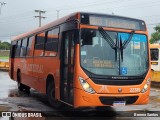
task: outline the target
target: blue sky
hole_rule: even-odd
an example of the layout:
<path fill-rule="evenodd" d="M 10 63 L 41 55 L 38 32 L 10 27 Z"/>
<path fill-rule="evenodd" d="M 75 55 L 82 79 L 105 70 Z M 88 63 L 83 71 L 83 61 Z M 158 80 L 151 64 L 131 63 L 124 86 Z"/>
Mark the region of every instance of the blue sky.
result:
<path fill-rule="evenodd" d="M 57 9 L 59 12 L 59 17 L 62 17 L 71 13 L 78 11 L 94 12 L 110 14 L 114 13 L 116 15 L 120 15 L 135 18 L 144 19 L 147 24 L 147 25 L 149 32 L 149 37 L 152 32 L 154 32 L 153 27 L 154 27 L 160 23 L 160 12 L 159 14 L 160 8 L 159 9 L 160 4 L 160 0 L 148 0 L 116 0 L 0 0 L 0 2 L 4 2 L 7 4 L 3 6 L 2 6 L 1 10 L 2 12 L 0 16 L 0 40 L 5 41 L 10 41 L 11 37 L 36 28 L 38 27 L 38 18 L 34 18 L 34 16 L 39 15 L 33 11 L 37 9 L 46 11 L 46 13 L 42 15 L 46 17 L 47 18 L 42 20 L 43 25 L 57 19 Z"/>

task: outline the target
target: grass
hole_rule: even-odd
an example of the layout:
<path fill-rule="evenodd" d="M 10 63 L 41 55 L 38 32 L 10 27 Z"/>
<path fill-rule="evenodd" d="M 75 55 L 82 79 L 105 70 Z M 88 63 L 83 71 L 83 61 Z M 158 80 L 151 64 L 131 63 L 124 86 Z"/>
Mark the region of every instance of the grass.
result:
<path fill-rule="evenodd" d="M 7 56 L 0 56 L 0 59 L 6 60 L 10 58 Z"/>

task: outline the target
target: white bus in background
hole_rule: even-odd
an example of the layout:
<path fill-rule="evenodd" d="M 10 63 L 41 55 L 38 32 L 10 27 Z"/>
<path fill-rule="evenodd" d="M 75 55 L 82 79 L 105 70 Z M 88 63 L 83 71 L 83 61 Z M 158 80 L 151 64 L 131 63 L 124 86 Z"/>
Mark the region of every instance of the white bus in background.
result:
<path fill-rule="evenodd" d="M 151 77 L 152 81 L 156 82 L 160 82 L 160 44 L 151 44 L 150 47 L 151 63 L 151 67 L 152 73 L 151 71 L 152 75 Z"/>

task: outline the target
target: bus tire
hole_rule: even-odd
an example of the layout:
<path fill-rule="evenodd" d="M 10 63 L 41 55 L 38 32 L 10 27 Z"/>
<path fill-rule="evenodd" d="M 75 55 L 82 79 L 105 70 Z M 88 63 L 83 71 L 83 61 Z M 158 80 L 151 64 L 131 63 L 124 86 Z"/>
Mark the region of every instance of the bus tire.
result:
<path fill-rule="evenodd" d="M 52 80 L 51 83 L 50 81 L 47 87 L 47 95 L 48 101 L 51 106 L 55 108 L 60 108 L 62 105 L 63 104 L 59 101 L 55 99 L 55 86 L 53 82 Z"/>
<path fill-rule="evenodd" d="M 21 83 L 21 75 L 20 70 L 17 74 L 17 83 L 18 89 L 19 91 L 23 91 L 27 93 L 30 93 L 30 87 L 27 86 Z"/>

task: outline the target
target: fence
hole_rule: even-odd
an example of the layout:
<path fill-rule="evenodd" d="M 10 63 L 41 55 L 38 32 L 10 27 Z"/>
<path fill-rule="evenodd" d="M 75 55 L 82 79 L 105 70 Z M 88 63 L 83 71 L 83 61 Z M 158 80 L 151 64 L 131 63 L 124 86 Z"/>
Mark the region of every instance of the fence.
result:
<path fill-rule="evenodd" d="M 0 57 L 8 57 L 10 52 L 10 50 L 0 50 Z"/>

